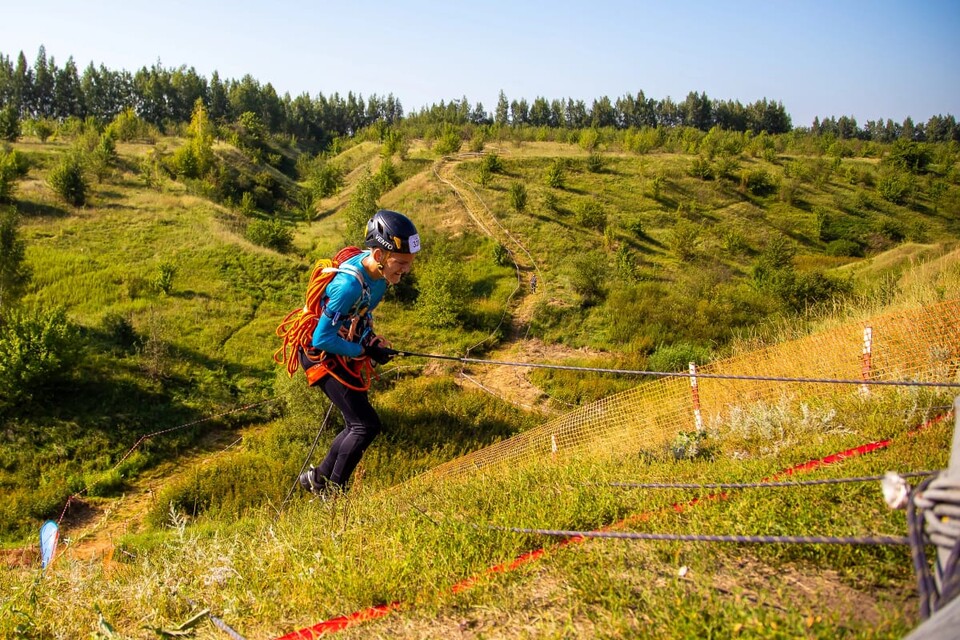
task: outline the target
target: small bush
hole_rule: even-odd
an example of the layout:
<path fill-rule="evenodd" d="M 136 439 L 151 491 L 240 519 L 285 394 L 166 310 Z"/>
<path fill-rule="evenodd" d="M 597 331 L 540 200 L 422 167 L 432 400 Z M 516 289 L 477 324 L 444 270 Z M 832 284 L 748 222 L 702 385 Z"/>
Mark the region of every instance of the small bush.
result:
<path fill-rule="evenodd" d="M 704 431 L 681 431 L 671 444 L 671 451 L 675 460 L 713 460 L 717 452 L 717 448 L 715 445 L 707 444 L 708 434 Z"/>
<path fill-rule="evenodd" d="M 174 278 L 176 273 L 176 267 L 170 263 L 164 262 L 158 265 L 157 270 L 154 277 L 153 284 L 154 289 L 159 293 L 163 295 L 168 295 L 172 292 Z"/>
<path fill-rule="evenodd" d="M 691 176 L 704 180 L 709 180 L 713 178 L 713 169 L 709 161 L 702 157 L 699 156 L 694 159 L 688 171 Z"/>
<path fill-rule="evenodd" d="M 863 249 L 859 244 L 851 240 L 845 239 L 837 239 L 828 243 L 825 249 L 825 255 L 837 257 L 863 257 Z"/>
<path fill-rule="evenodd" d="M 564 188 L 565 172 L 564 164 L 562 160 L 555 160 L 551 165 L 547 172 L 546 183 L 553 188 L 560 189 Z"/>
<path fill-rule="evenodd" d="M 342 168 L 338 164 L 325 161 L 319 161 L 310 172 L 307 182 L 309 188 L 316 197 L 323 198 L 333 195 L 341 188 L 344 180 L 344 173 Z"/>
<path fill-rule="evenodd" d="M 601 205 L 592 199 L 581 201 L 577 210 L 576 217 L 578 224 L 588 228 L 593 229 L 602 233 L 607 228 L 607 216 Z"/>
<path fill-rule="evenodd" d="M 434 145 L 433 150 L 440 155 L 448 155 L 458 153 L 463 143 L 460 133 L 456 128 L 449 124 L 445 124 Z"/>
<path fill-rule="evenodd" d="M 253 243 L 282 252 L 288 251 L 292 247 L 293 231 L 290 226 L 280 220 L 252 220 L 247 228 L 246 237 Z"/>
<path fill-rule="evenodd" d="M 133 352 L 139 344 L 140 340 L 128 316 L 115 312 L 108 312 L 101 321 L 102 328 L 107 338 L 115 349 L 124 352 Z"/>
<path fill-rule="evenodd" d="M 556 213 L 561 213 L 559 199 L 555 193 L 551 191 L 545 191 L 542 195 L 542 202 L 544 210 Z"/>
<path fill-rule="evenodd" d="M 56 130 L 56 124 L 48 119 L 37 119 L 31 123 L 31 132 L 39 139 L 41 143 L 45 143 L 53 134 Z"/>
<path fill-rule="evenodd" d="M 82 161 L 77 154 L 71 153 L 65 157 L 51 172 L 48 179 L 50 185 L 56 193 L 68 203 L 77 207 L 85 205 L 87 197 L 88 185 L 84 175 Z"/>
<path fill-rule="evenodd" d="M 511 260 L 510 253 L 506 246 L 501 243 L 497 243 L 494 248 L 493 252 L 494 262 L 499 266 L 506 266 L 511 264 Z"/>
<path fill-rule="evenodd" d="M 12 142 L 17 140 L 21 134 L 21 127 L 18 113 L 16 107 L 11 103 L 0 109 L 0 139 Z"/>
<path fill-rule="evenodd" d="M 890 202 L 896 204 L 902 204 L 906 199 L 911 189 L 910 181 L 905 177 L 899 174 L 893 174 L 882 178 L 878 181 L 877 190 L 881 197 Z"/>
<path fill-rule="evenodd" d="M 597 252 L 581 254 L 574 262 L 574 272 L 571 278 L 571 284 L 575 292 L 581 297 L 581 307 L 591 307 L 602 301 L 606 294 L 603 286 L 606 269 L 606 261 L 604 255 Z"/>
<path fill-rule="evenodd" d="M 0 148 L 0 203 L 9 202 L 13 199 L 17 179 L 26 173 L 26 158 L 16 150 L 6 151 Z"/>
<path fill-rule="evenodd" d="M 185 144 L 180 147 L 166 160 L 169 171 L 174 175 L 181 179 L 197 178 L 200 174 L 199 167 L 199 160 L 192 145 Z"/>
<path fill-rule="evenodd" d="M 460 261 L 454 259 L 448 253 L 438 252 L 421 267 L 418 274 L 419 292 L 416 303 L 419 319 L 428 326 L 435 328 L 448 328 L 458 326 L 461 320 L 461 313 L 465 308 L 469 290 L 469 284 Z"/>
<path fill-rule="evenodd" d="M 709 361 L 711 355 L 709 349 L 698 345 L 686 342 L 679 342 L 668 345 L 660 345 L 649 358 L 648 363 L 650 370 L 661 372 L 679 372 L 688 371 L 690 361 L 701 365 Z"/>
<path fill-rule="evenodd" d="M 490 153 L 483 156 L 481 160 L 481 165 L 486 167 L 491 173 L 503 173 L 504 168 L 503 167 L 502 161 L 497 153 Z"/>
<path fill-rule="evenodd" d="M 526 207 L 528 195 L 527 194 L 527 190 L 524 184 L 520 182 L 515 182 L 511 184 L 509 195 L 511 205 L 518 213 L 522 213 Z"/>
<path fill-rule="evenodd" d="M 592 173 L 599 173 L 603 171 L 605 163 L 603 156 L 599 153 L 595 152 L 589 155 L 585 164 L 588 171 Z"/>
<path fill-rule="evenodd" d="M 764 196 L 768 195 L 776 190 L 778 186 L 776 179 L 763 169 L 754 169 L 750 170 L 744 170 L 741 174 L 741 189 L 745 190 L 756 196 Z"/>
<path fill-rule="evenodd" d="M 39 308 L 31 311 L 16 310 L 5 313 L 3 321 L 0 325 L 0 410 L 12 406 L 24 406 L 42 395 L 48 390 L 53 394 L 56 384 L 69 378 L 73 367 L 80 359 L 82 350 L 78 346 L 79 336 L 78 331 L 68 319 L 64 308 L 48 309 Z"/>

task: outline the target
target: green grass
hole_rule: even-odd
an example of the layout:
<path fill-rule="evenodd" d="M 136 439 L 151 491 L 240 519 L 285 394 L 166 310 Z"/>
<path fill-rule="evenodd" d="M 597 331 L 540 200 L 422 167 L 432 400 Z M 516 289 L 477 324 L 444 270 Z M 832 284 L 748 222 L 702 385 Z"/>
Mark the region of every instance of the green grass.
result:
<path fill-rule="evenodd" d="M 605 636 L 654 634 L 659 637 L 686 638 L 709 632 L 732 636 L 739 629 L 758 637 L 899 637 L 917 623 L 909 556 L 906 548 L 817 545 L 742 546 L 624 541 L 591 541 L 562 547 L 540 536 L 494 532 L 485 525 L 591 530 L 645 513 L 648 519 L 632 521 L 627 530 L 661 532 L 796 535 L 903 535 L 903 515 L 883 505 L 877 483 L 731 492 L 728 500 L 704 502 L 677 514 L 669 506 L 698 494 L 676 490 L 626 490 L 605 486 L 608 481 L 688 482 L 757 480 L 787 466 L 882 437 L 894 437 L 892 448 L 817 471 L 815 477 L 844 477 L 944 467 L 952 428 L 947 421 L 910 438 L 904 434 L 927 415 L 909 394 L 890 394 L 870 400 L 840 403 L 835 419 L 843 430 L 812 426 L 799 411 L 787 412 L 783 422 L 789 443 L 773 456 L 757 442 L 731 439 L 722 429 L 714 434 L 722 454 L 714 461 L 671 461 L 666 455 L 566 460 L 501 468 L 454 481 L 413 484 L 390 491 L 361 490 L 334 504 L 297 499 L 276 519 L 277 501 L 258 509 L 188 518 L 173 511 L 156 532 L 124 537 L 112 568 L 62 555 L 39 587 L 31 590 L 31 572 L 5 572 L 0 580 L 19 614 L 0 617 L 0 629 L 11 635 L 15 624 L 31 624 L 34 633 L 88 633 L 96 623 L 95 604 L 119 633 L 132 633 L 142 624 L 170 626 L 188 617 L 187 597 L 204 604 L 250 638 L 274 635 L 377 604 L 402 601 L 402 612 L 345 633 L 345 637 L 419 637 L 454 621 L 488 625 L 503 634 L 551 637 L 563 628 Z M 503 576 L 481 577 L 478 587 L 455 595 L 449 589 L 454 583 L 545 545 L 551 549 L 544 559 Z M 931 395 L 925 402 L 938 404 L 946 398 Z M 235 464 L 254 451 L 234 455 Z M 240 464 L 238 474 L 256 468 Z"/>

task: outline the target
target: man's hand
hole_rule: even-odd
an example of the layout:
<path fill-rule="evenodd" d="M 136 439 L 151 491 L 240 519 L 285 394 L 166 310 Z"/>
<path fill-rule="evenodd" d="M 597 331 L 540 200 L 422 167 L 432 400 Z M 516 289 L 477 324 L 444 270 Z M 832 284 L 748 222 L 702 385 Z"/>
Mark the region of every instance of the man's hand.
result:
<path fill-rule="evenodd" d="M 388 346 L 388 343 L 378 336 L 374 336 L 364 348 L 363 354 L 369 357 L 379 364 L 386 364 L 399 353 Z"/>

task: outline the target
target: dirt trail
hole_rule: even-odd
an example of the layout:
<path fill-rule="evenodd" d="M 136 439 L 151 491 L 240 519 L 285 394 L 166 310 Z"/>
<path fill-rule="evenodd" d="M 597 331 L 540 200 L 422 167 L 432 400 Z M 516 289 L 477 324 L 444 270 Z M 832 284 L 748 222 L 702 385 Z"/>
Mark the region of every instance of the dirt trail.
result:
<path fill-rule="evenodd" d="M 559 362 L 565 359 L 599 354 L 557 345 L 546 345 L 539 340 L 529 338 L 528 331 L 536 304 L 548 296 L 549 286 L 535 261 L 535 254 L 522 241 L 499 221 L 471 184 L 456 175 L 455 170 L 461 161 L 475 158 L 480 154 L 471 153 L 439 159 L 434 170 L 437 179 L 453 191 L 471 219 L 483 233 L 508 248 L 517 272 L 517 287 L 506 303 L 510 326 L 503 343 L 484 355 L 484 359 L 517 362 Z M 530 381 L 531 367 L 476 365 L 462 367 L 459 383 L 478 387 L 524 409 L 537 411 L 549 415 L 569 409 L 571 405 L 553 399 Z"/>
<path fill-rule="evenodd" d="M 68 554 L 74 558 L 110 562 L 113 558 L 116 542 L 120 537 L 143 530 L 146 515 L 156 504 L 158 494 L 164 485 L 173 477 L 209 463 L 221 454 L 235 446 L 242 438 L 242 432 L 216 430 L 208 434 L 194 451 L 154 467 L 137 478 L 133 487 L 118 498 L 74 499 L 61 524 L 61 537 L 58 554 Z"/>

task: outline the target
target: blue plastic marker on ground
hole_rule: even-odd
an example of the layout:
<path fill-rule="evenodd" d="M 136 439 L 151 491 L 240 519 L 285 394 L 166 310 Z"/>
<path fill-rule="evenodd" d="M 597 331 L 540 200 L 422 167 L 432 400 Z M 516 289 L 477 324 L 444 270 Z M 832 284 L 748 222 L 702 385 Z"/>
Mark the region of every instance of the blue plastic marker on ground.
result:
<path fill-rule="evenodd" d="M 41 526 L 40 534 L 41 568 L 44 569 L 53 560 L 56 550 L 59 534 L 59 528 L 56 522 L 49 520 Z"/>

